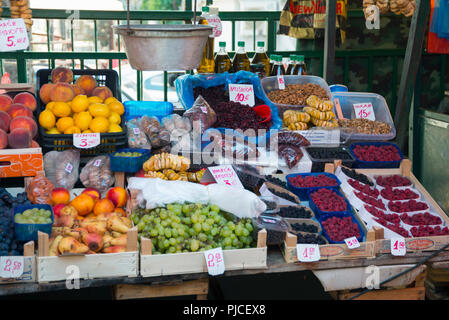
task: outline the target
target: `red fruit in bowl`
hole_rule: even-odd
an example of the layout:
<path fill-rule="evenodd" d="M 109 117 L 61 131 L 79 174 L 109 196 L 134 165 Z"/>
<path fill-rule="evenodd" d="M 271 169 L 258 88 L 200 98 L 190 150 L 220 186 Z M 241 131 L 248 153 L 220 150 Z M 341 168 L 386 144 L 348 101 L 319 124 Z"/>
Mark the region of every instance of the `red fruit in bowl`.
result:
<path fill-rule="evenodd" d="M 98 190 L 94 188 L 86 188 L 82 193 L 88 194 L 90 196 L 96 201 L 100 199 L 101 199 L 101 192 Z"/>
<path fill-rule="evenodd" d="M 61 214 L 61 210 L 67 205 L 60 203 L 62 204 L 58 204 L 54 206 L 53 205 L 53 210 L 55 217 L 59 217 Z"/>

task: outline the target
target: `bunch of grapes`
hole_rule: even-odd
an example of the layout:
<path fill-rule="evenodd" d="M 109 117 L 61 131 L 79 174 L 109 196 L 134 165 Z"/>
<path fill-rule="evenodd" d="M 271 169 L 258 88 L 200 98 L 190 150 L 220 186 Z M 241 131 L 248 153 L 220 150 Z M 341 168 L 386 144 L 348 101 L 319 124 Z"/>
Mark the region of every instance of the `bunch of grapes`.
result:
<path fill-rule="evenodd" d="M 139 235 L 148 238 L 152 238 L 153 254 L 171 253 L 192 252 L 208 250 L 219 247 L 225 250 L 231 249 L 250 248 L 255 246 L 255 231 L 252 224 L 251 219 L 246 218 L 244 219 L 234 220 L 230 214 L 222 212 L 219 207 L 215 205 L 189 204 L 170 204 L 163 208 L 158 208 L 151 210 L 138 208 L 131 214 L 131 218 L 137 226 Z"/>

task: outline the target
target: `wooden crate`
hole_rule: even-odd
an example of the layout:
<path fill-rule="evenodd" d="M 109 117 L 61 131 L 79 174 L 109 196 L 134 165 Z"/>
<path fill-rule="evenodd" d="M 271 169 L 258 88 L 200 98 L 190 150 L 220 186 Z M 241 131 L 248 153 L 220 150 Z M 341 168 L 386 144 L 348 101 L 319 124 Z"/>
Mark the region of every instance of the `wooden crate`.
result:
<path fill-rule="evenodd" d="M 152 255 L 152 248 L 151 239 L 141 238 L 140 273 L 142 277 L 196 273 L 208 272 L 203 252 L 180 253 L 172 254 L 166 254 Z M 258 231 L 257 248 L 227 250 L 223 250 L 223 253 L 226 271 L 235 270 L 258 269 L 263 269 L 267 268 L 267 262 L 266 229 Z"/>
<path fill-rule="evenodd" d="M 0 150 L 0 178 L 11 177 L 24 177 L 35 176 L 38 172 L 43 170 L 43 157 L 41 148 L 27 148 L 25 149 L 6 149 Z"/>
<path fill-rule="evenodd" d="M 24 245 L 24 268 L 23 273 L 20 277 L 16 278 L 0 278 L 0 285 L 4 284 L 23 283 L 32 283 L 36 282 L 36 259 L 34 251 L 34 242 L 30 241 Z"/>
<path fill-rule="evenodd" d="M 89 279 L 119 277 L 136 277 L 138 274 L 139 260 L 139 256 L 137 238 L 137 228 L 128 230 L 127 239 L 127 252 L 119 253 L 103 253 L 86 255 L 82 254 L 78 255 L 58 256 L 49 256 L 49 239 L 48 234 L 39 232 L 38 239 L 38 244 L 39 252 L 37 260 L 38 279 L 38 283 L 65 280 L 72 274 L 68 266 L 75 266 L 79 268 L 79 279 Z"/>

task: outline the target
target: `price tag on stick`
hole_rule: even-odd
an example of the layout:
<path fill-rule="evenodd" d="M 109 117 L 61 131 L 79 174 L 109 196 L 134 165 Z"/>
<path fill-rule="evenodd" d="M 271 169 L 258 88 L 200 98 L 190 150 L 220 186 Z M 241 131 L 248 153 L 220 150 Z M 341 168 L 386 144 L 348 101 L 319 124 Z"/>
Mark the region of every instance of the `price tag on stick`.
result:
<path fill-rule="evenodd" d="M 392 238 L 391 241 L 391 254 L 395 256 L 405 256 L 406 252 L 406 243 L 404 238 Z"/>
<path fill-rule="evenodd" d="M 22 276 L 24 268 L 24 260 L 23 256 L 2 256 L 0 259 L 0 276 L 3 278 L 17 278 L 21 276 Z"/>
<path fill-rule="evenodd" d="M 372 104 L 370 103 L 360 103 L 356 104 L 353 104 L 354 109 L 356 118 L 367 119 L 374 121 L 375 121 L 375 116 Z"/>
<path fill-rule="evenodd" d="M 92 148 L 98 146 L 100 143 L 100 133 L 85 133 L 83 134 L 73 134 L 73 144 L 76 148 L 85 149 Z"/>
<path fill-rule="evenodd" d="M 236 102 L 253 107 L 255 104 L 254 90 L 253 85 L 237 84 L 229 84 L 229 93 L 230 101 Z"/>
<path fill-rule="evenodd" d="M 299 261 L 302 262 L 312 262 L 319 261 L 320 259 L 320 252 L 319 245 L 315 244 L 297 244 L 297 256 Z"/>
<path fill-rule="evenodd" d="M 277 76 L 278 86 L 280 90 L 284 90 L 285 88 L 285 81 L 283 75 L 279 75 Z"/>
<path fill-rule="evenodd" d="M 10 51 L 24 50 L 29 47 L 29 41 L 24 19 L 19 18 L 17 19 L 4 19 L 0 20 L 0 52 Z"/>
<path fill-rule="evenodd" d="M 205 257 L 209 275 L 210 275 L 214 276 L 223 274 L 225 271 L 225 267 L 224 263 L 223 252 L 221 247 L 213 249 L 209 250 L 203 252 Z"/>
<path fill-rule="evenodd" d="M 344 240 L 349 249 L 355 249 L 361 246 L 360 245 L 360 244 L 356 237 L 352 237 Z"/>

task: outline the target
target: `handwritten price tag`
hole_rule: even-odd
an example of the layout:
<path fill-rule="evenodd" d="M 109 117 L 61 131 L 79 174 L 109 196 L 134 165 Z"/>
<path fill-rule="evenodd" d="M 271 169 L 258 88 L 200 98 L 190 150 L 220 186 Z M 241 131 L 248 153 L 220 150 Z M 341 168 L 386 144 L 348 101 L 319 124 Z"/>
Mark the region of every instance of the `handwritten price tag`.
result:
<path fill-rule="evenodd" d="M 2 256 L 0 259 L 0 276 L 3 278 L 17 278 L 21 276 L 22 276 L 24 268 L 24 260 L 23 256 Z"/>
<path fill-rule="evenodd" d="M 205 257 L 209 275 L 210 275 L 214 276 L 223 274 L 225 271 L 225 267 L 224 263 L 223 252 L 221 247 L 217 248 L 205 251 L 204 252 Z"/>
<path fill-rule="evenodd" d="M 71 163 L 67 163 L 66 168 L 65 166 L 65 171 L 70 174 L 71 173 L 73 169 L 73 165 Z"/>
<path fill-rule="evenodd" d="M 320 259 L 320 252 L 319 245 L 315 244 L 297 244 L 297 256 L 299 261 L 302 262 L 312 262 L 319 261 Z"/>
<path fill-rule="evenodd" d="M 214 15 L 207 17 L 207 20 L 208 25 L 213 27 L 213 33 L 208 37 L 215 38 L 221 36 L 222 32 L 222 24 L 221 20 L 218 16 Z"/>
<path fill-rule="evenodd" d="M 391 254 L 395 256 L 405 256 L 406 254 L 406 243 L 404 238 L 392 238 L 391 241 Z"/>
<path fill-rule="evenodd" d="M 375 121 L 375 116 L 372 104 L 370 103 L 360 103 L 358 104 L 353 104 L 354 109 L 356 117 L 356 118 L 367 119 L 374 121 Z"/>
<path fill-rule="evenodd" d="M 23 50 L 27 49 L 29 45 L 29 41 L 27 32 L 25 24 L 23 19 L 7 19 L 3 20 L 0 20 L 0 51 L 4 52 L 9 51 Z"/>
<path fill-rule="evenodd" d="M 100 143 L 100 133 L 87 133 L 83 134 L 73 134 L 73 145 L 78 148 L 82 149 L 86 149 L 94 147 L 99 145 Z"/>
<path fill-rule="evenodd" d="M 253 107 L 255 104 L 254 90 L 252 85 L 236 84 L 229 84 L 229 93 L 230 101 L 236 102 Z"/>
<path fill-rule="evenodd" d="M 284 90 L 285 88 L 285 81 L 283 75 L 279 75 L 277 76 L 278 86 L 280 90 Z"/>
<path fill-rule="evenodd" d="M 223 165 L 219 166 L 209 167 L 209 171 L 212 175 L 212 176 L 218 184 L 228 185 L 231 186 L 238 187 L 244 189 L 244 188 L 236 173 L 231 165 Z"/>
<path fill-rule="evenodd" d="M 140 129 L 138 128 L 133 128 L 133 132 L 135 135 L 139 135 L 140 133 Z"/>
<path fill-rule="evenodd" d="M 361 246 L 360 245 L 360 244 L 356 237 L 353 237 L 345 239 L 345 242 L 349 249 L 355 249 Z"/>

